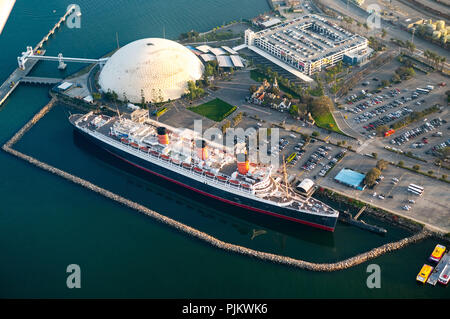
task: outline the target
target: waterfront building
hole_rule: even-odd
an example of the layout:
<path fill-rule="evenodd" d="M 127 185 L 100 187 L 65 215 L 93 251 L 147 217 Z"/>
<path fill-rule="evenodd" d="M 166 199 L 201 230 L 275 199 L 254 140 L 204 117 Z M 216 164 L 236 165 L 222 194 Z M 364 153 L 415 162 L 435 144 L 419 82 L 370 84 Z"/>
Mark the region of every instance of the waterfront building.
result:
<path fill-rule="evenodd" d="M 365 50 L 368 46 L 368 40 L 360 35 L 354 34 L 325 19 L 315 15 L 306 15 L 295 19 L 287 21 L 274 27 L 258 32 L 254 32 L 248 28 L 245 33 L 245 43 L 248 48 L 261 55 L 267 57 L 272 61 L 277 64 L 281 63 L 303 74 L 297 76 L 306 81 L 312 81 L 308 76 L 320 71 L 324 68 L 334 65 L 343 59 L 344 55 Z"/>

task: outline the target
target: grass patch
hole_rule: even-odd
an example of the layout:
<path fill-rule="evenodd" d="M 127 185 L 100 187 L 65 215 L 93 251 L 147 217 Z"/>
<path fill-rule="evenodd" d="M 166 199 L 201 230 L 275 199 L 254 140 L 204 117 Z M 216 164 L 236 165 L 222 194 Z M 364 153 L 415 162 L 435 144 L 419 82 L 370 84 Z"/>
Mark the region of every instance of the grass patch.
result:
<path fill-rule="evenodd" d="M 229 104 L 220 99 L 216 98 L 216 99 L 194 107 L 189 107 L 188 109 L 196 113 L 206 117 L 214 121 L 219 122 L 221 121 L 235 111 L 237 107 Z"/>
<path fill-rule="evenodd" d="M 315 122 L 315 124 L 319 127 L 345 135 L 338 127 L 334 118 L 331 112 L 329 112 L 325 114 L 314 118 Z"/>

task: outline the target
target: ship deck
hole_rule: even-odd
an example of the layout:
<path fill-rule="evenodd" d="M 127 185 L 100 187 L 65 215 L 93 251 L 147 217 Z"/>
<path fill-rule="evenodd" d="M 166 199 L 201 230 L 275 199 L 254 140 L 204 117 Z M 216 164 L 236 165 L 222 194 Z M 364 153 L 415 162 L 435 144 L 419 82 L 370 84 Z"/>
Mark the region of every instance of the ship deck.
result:
<path fill-rule="evenodd" d="M 237 173 L 237 168 L 236 159 L 234 156 L 232 161 L 219 162 L 220 170 L 213 170 L 208 168 L 208 166 L 201 166 L 201 173 L 195 174 L 192 172 L 196 177 L 201 176 L 205 178 L 208 172 L 215 172 L 214 177 L 210 178 L 215 180 L 218 176 L 225 177 L 227 182 L 217 181 L 221 186 L 225 184 L 233 189 L 237 189 L 248 192 L 252 194 L 252 188 L 255 196 L 274 203 L 274 204 L 295 210 L 303 210 L 315 214 L 327 216 L 337 215 L 338 212 L 318 200 L 298 194 L 294 192 L 286 190 L 285 186 L 277 182 L 277 180 L 283 180 L 282 175 L 257 164 L 251 164 L 251 169 L 257 174 L 248 174 L 244 176 Z M 70 120 L 73 125 L 99 133 L 110 139 L 121 142 L 121 138 L 111 133 L 114 125 L 120 118 L 102 116 L 101 120 L 97 126 L 91 123 L 100 116 L 91 113 L 86 115 L 72 115 Z M 162 154 L 171 155 L 170 148 L 156 143 L 155 145 L 146 145 L 145 150 L 141 150 L 141 145 L 135 144 L 134 151 L 141 151 L 151 157 L 149 153 L 156 149 L 159 158 Z M 182 168 L 184 161 L 179 161 L 175 164 L 170 160 L 167 165 L 176 165 Z M 145 123 L 145 125 L 151 125 L 156 131 L 156 126 L 152 123 Z M 196 162 L 192 162 L 192 168 L 196 167 Z M 233 182 L 239 181 L 236 186 Z M 129 136 L 134 136 L 131 131 Z M 214 148 L 211 148 L 212 152 L 214 152 Z M 226 156 L 230 157 L 232 155 L 228 154 Z M 262 171 L 265 175 L 260 175 Z M 194 159 L 195 155 L 191 158 Z"/>

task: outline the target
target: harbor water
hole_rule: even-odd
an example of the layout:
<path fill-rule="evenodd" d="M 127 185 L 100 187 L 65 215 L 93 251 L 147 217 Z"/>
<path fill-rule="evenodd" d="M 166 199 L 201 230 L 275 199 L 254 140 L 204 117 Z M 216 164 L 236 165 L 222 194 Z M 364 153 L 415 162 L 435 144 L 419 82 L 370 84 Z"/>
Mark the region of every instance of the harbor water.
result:
<path fill-rule="evenodd" d="M 366 284 L 368 263 L 347 270 L 329 273 L 319 273 L 296 269 L 222 251 L 176 231 L 147 217 L 18 159 L 2 151 L 0 157 L 0 261 L 0 297 L 125 297 L 151 297 L 170 298 L 197 297 L 340 298 L 344 297 L 423 298 L 449 298 L 448 288 L 416 285 L 415 277 L 437 241 L 429 239 L 370 261 L 381 268 L 381 289 L 369 289 Z M 333 234 L 298 225 L 292 225 L 261 216 L 238 213 L 151 178 L 146 177 L 108 157 L 75 136 L 66 117 L 77 110 L 58 104 L 13 147 L 17 150 L 71 173 L 174 219 L 228 242 L 263 251 L 315 262 L 335 262 L 379 246 L 412 235 L 408 232 L 362 215 L 362 219 L 386 228 L 389 234 L 382 236 L 339 223 Z M 265 0 L 207 0 L 101 1 L 86 0 L 77 2 L 82 12 L 80 29 L 61 28 L 45 47 L 49 56 L 61 52 L 66 56 L 96 58 L 116 48 L 116 32 L 121 45 L 145 37 L 167 37 L 175 40 L 179 34 L 193 29 L 202 32 L 227 22 L 255 16 L 269 9 Z M 16 66 L 16 58 L 27 45 L 35 45 L 72 2 L 51 0 L 36 6 L 35 2 L 18 0 L 0 39 L 0 78 L 4 80 Z M 0 110 L 0 143 L 3 144 L 49 101 L 48 88 L 21 84 Z M 56 62 L 40 62 L 31 75 L 63 77 L 77 71 L 83 66 L 69 63 L 66 72 L 57 71 Z M 68 289 L 66 285 L 66 266 L 77 263 L 82 269 L 82 289 Z"/>

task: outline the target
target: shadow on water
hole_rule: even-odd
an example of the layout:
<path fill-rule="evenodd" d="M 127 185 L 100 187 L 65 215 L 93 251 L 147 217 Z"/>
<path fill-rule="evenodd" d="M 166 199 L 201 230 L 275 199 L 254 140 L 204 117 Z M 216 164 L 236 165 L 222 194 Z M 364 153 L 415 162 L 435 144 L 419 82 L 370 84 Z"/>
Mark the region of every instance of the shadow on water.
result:
<path fill-rule="evenodd" d="M 284 243 L 286 235 L 292 237 L 317 245 L 328 247 L 334 247 L 335 245 L 333 233 L 328 232 L 300 224 L 286 221 L 285 220 L 262 214 L 258 214 L 242 208 L 231 206 L 203 195 L 185 189 L 161 178 L 156 178 L 152 175 L 144 173 L 139 169 L 127 164 L 89 142 L 81 135 L 74 130 L 73 135 L 74 144 L 80 149 L 113 168 L 128 173 L 126 181 L 134 186 L 153 193 L 166 199 L 185 206 L 191 210 L 196 212 L 204 218 L 211 219 L 223 224 L 228 223 L 242 235 L 246 236 L 252 240 L 257 237 L 269 233 L 276 236 L 275 240 Z"/>

